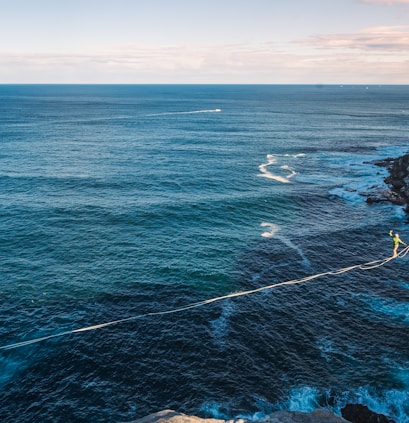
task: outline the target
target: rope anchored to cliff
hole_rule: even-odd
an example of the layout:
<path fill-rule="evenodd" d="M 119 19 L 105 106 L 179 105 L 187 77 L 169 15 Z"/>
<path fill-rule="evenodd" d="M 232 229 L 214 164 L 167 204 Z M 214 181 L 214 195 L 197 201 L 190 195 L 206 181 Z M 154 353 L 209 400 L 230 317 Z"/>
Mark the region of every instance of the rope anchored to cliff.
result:
<path fill-rule="evenodd" d="M 113 325 L 143 318 L 169 314 L 176 313 L 203 306 L 219 301 L 232 298 L 249 295 L 260 292 L 272 289 L 280 286 L 301 284 L 312 280 L 326 276 L 334 276 L 346 273 L 355 270 L 369 270 L 383 266 L 396 258 L 393 256 L 386 258 L 342 268 L 312 275 L 299 279 L 275 283 L 270 285 L 250 290 L 232 293 L 186 305 L 178 308 L 163 311 L 151 312 L 130 317 L 108 322 L 63 332 L 56 334 L 29 340 L 3 346 L 0 347 L 0 350 L 8 350 L 36 343 L 50 339 L 94 330 Z M 404 247 L 396 257 L 405 257 L 409 252 L 409 246 Z"/>

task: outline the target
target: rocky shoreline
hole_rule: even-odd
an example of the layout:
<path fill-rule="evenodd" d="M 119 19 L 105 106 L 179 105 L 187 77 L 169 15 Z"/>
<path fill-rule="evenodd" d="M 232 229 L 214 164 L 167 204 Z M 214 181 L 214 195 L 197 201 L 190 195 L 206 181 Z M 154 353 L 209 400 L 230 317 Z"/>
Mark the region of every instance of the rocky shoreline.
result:
<path fill-rule="evenodd" d="M 409 216 L 409 153 L 397 158 L 387 158 L 382 160 L 378 160 L 372 163 L 378 166 L 388 168 L 389 176 L 384 179 L 384 185 L 376 185 L 371 187 L 369 191 L 360 194 L 367 197 L 367 203 L 389 202 L 396 205 L 405 206 L 405 211 Z"/>
<path fill-rule="evenodd" d="M 383 179 L 384 185 L 378 184 L 371 187 L 368 192 L 359 193 L 366 198 L 366 202 L 370 203 L 389 202 L 396 205 L 405 206 L 405 211 L 409 216 L 409 153 L 397 158 L 388 158 L 373 162 L 374 165 L 387 168 L 389 176 Z M 341 411 L 342 417 L 336 415 L 330 411 L 325 409 L 317 409 L 310 413 L 283 411 L 278 411 L 267 416 L 263 419 L 258 421 L 258 423 L 362 423 L 395 423 L 384 415 L 373 412 L 365 406 L 357 404 L 348 404 Z M 164 410 L 145 417 L 128 423 L 254 423 L 250 420 L 244 419 L 225 420 L 201 418 L 194 416 L 190 416 L 171 410 Z"/>
<path fill-rule="evenodd" d="M 330 411 L 325 409 L 317 409 L 310 413 L 299 412 L 295 411 L 277 411 L 265 417 L 261 420 L 257 420 L 257 423 L 395 423 L 383 415 L 372 412 L 366 406 L 350 404 L 341 409 L 342 417 L 336 415 Z M 190 416 L 171 410 L 164 410 L 129 423 L 255 423 L 251 420 L 243 419 L 225 420 L 209 418 L 201 418 L 194 416 Z"/>

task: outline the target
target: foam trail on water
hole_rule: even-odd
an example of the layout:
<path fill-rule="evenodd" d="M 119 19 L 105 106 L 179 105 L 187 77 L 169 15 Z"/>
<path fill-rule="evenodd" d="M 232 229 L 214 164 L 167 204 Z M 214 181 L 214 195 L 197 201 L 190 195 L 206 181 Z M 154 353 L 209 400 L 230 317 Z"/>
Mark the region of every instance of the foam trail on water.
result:
<path fill-rule="evenodd" d="M 266 237 L 273 237 L 277 231 L 279 231 L 280 228 L 276 225 L 271 223 L 266 222 L 262 222 L 260 225 L 261 227 L 265 227 L 269 229 L 269 230 L 262 233 L 261 236 Z"/>
<path fill-rule="evenodd" d="M 230 316 L 233 314 L 235 308 L 232 302 L 228 301 L 223 306 L 221 315 L 216 319 L 211 322 L 213 329 L 213 335 L 217 340 L 220 345 L 224 345 L 224 339 L 228 332 L 228 328 Z"/>
<path fill-rule="evenodd" d="M 168 112 L 153 114 L 149 114 L 146 116 L 155 116 L 174 115 L 194 114 L 205 113 L 216 113 L 221 112 L 221 109 L 210 109 L 208 110 L 204 110 L 186 111 L 172 112 Z"/>
<path fill-rule="evenodd" d="M 259 176 L 266 177 L 266 178 L 275 180 L 279 182 L 286 183 L 291 183 L 290 179 L 297 174 L 294 168 L 287 164 L 279 166 L 279 169 L 283 170 L 287 173 L 285 177 L 271 172 L 268 168 L 272 166 L 277 165 L 278 157 L 295 158 L 304 156 L 304 154 L 289 155 L 289 154 L 280 155 L 276 154 L 269 154 L 265 157 L 267 157 L 267 163 L 262 164 L 258 167 L 261 173 Z"/>
<path fill-rule="evenodd" d="M 292 249 L 296 250 L 300 257 L 301 257 L 302 261 L 305 266 L 309 267 L 311 266 L 309 261 L 305 256 L 300 248 L 296 245 L 291 242 L 287 237 L 283 237 L 275 234 L 280 230 L 279 226 L 272 223 L 267 222 L 263 222 L 259 225 L 261 226 L 269 229 L 269 230 L 262 233 L 261 236 L 268 238 L 269 237 L 274 237 L 278 239 L 284 243 L 287 246 Z"/>

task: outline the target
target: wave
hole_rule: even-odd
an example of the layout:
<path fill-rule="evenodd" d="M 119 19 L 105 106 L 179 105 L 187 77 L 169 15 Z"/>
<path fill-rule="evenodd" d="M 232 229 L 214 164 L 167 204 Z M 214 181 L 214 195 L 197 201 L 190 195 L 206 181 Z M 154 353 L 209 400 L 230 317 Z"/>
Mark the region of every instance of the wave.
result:
<path fill-rule="evenodd" d="M 320 395 L 319 391 L 317 388 L 306 386 L 298 388 L 293 388 L 290 392 L 290 396 L 286 402 L 285 409 L 292 411 L 311 412 L 315 409 L 320 407 L 319 401 Z"/>
<path fill-rule="evenodd" d="M 279 182 L 285 183 L 289 183 L 291 178 L 295 176 L 297 173 L 293 167 L 287 164 L 280 165 L 278 164 L 279 158 L 297 158 L 305 155 L 301 153 L 293 155 L 287 154 L 267 154 L 267 163 L 262 164 L 258 167 L 261 173 L 260 176 L 275 180 Z M 285 176 L 275 173 L 271 172 L 268 168 L 273 166 L 277 166 L 274 168 L 279 169 L 280 172 L 285 171 Z"/>
<path fill-rule="evenodd" d="M 265 399 L 262 400 L 254 398 L 255 407 L 258 411 L 251 413 L 239 414 L 234 418 L 247 419 L 254 421 L 263 421 L 269 415 L 275 411 L 282 410 L 296 412 L 310 413 L 319 408 L 326 408 L 341 417 L 341 409 L 348 404 L 361 404 L 367 406 L 371 411 L 388 416 L 397 422 L 404 423 L 408 423 L 409 408 L 408 410 L 409 398 L 408 393 L 403 390 L 394 389 L 378 392 L 371 388 L 364 386 L 359 387 L 354 390 L 346 390 L 341 393 L 334 393 L 330 388 L 321 388 L 307 385 L 292 388 L 280 399 L 272 403 Z M 231 418 L 228 407 L 224 404 L 213 402 L 208 402 L 201 405 L 201 411 L 211 416 L 216 419 L 227 419 Z"/>
<path fill-rule="evenodd" d="M 283 409 L 292 411 L 311 412 L 316 408 L 325 407 L 340 415 L 343 407 L 349 403 L 356 403 L 365 405 L 373 412 L 389 416 L 400 422 L 407 422 L 408 411 L 408 393 L 402 390 L 393 389 L 380 392 L 376 392 L 371 388 L 363 386 L 353 391 L 346 391 L 341 394 L 334 397 L 333 393 L 314 387 L 305 386 L 292 389 Z"/>

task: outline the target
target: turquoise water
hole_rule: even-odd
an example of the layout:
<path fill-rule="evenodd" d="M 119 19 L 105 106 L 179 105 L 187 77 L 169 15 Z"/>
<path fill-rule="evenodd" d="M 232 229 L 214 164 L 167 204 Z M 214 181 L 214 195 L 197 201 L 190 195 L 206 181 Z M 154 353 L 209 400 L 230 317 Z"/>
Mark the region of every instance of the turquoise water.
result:
<path fill-rule="evenodd" d="M 368 205 L 359 193 L 383 181 L 384 170 L 371 164 L 373 159 L 398 156 L 408 151 L 409 87 L 403 86 L 44 86 L 0 86 L 0 162 L 0 256 L 1 264 L 0 347 L 44 337 L 68 333 L 14 349 L 0 349 L 0 418 L 12 422 L 114 422 L 130 420 L 167 408 L 204 417 L 262 416 L 277 409 L 309 411 L 320 406 L 337 411 L 348 402 L 359 402 L 400 422 L 409 422 L 408 261 L 404 257 L 380 268 L 319 279 L 300 285 L 286 286 L 177 313 L 147 316 L 87 332 L 71 333 L 79 328 L 178 308 L 200 301 L 382 258 L 392 253 L 387 231 L 392 228 L 409 238 L 403 209 L 385 204 Z"/>

